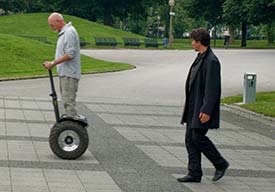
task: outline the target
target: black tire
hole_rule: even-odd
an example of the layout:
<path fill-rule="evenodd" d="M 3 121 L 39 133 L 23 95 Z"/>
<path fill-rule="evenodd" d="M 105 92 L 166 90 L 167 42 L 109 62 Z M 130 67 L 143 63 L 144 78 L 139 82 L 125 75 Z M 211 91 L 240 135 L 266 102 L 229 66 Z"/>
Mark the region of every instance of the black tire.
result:
<path fill-rule="evenodd" d="M 55 124 L 51 130 L 49 139 L 49 143 L 50 147 L 54 154 L 63 159 L 76 159 L 80 157 L 86 150 L 88 147 L 89 143 L 89 139 L 87 131 L 85 127 L 79 123 L 74 121 L 67 120 Z"/>

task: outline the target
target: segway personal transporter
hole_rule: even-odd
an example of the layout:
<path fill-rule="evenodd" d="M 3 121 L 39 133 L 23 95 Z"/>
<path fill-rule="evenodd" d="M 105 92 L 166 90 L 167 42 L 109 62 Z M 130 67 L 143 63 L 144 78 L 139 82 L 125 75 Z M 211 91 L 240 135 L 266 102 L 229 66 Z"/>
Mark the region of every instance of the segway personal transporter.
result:
<path fill-rule="evenodd" d="M 48 70 L 49 72 L 50 81 L 52 93 L 49 95 L 52 97 L 52 101 L 55 114 L 56 122 L 51 129 L 49 139 L 49 143 L 50 147 L 54 154 L 63 159 L 76 159 L 80 157 L 84 153 L 88 147 L 89 139 L 87 131 L 88 123 L 86 117 L 82 116 L 78 117 L 67 117 L 66 115 L 62 115 L 60 118 L 58 105 L 57 96 L 54 85 L 53 75 L 51 70 Z"/>

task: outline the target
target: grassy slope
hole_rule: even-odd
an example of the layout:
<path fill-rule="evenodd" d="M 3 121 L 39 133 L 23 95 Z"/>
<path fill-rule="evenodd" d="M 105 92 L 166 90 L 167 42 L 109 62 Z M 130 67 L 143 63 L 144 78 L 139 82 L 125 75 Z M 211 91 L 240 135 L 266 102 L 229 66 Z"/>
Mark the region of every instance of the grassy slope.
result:
<path fill-rule="evenodd" d="M 42 66 L 43 61 L 52 59 L 54 54 L 55 46 L 51 44 L 46 44 L 38 41 L 17 37 L 12 35 L 2 34 L 0 32 L 0 79 L 10 79 L 35 76 L 47 75 L 47 72 Z M 134 66 L 126 64 L 107 62 L 95 59 L 82 55 L 81 57 L 82 67 L 82 71 L 85 73 L 103 72 L 123 70 L 133 68 Z"/>
<path fill-rule="evenodd" d="M 42 62 L 46 60 L 52 60 L 54 56 L 55 46 L 57 34 L 50 30 L 47 21 L 48 13 L 37 13 L 35 14 L 27 14 L 7 16 L 0 16 L 0 79 L 7 78 L 18 78 L 30 76 L 34 76 L 47 75 L 47 72 L 41 66 Z M 88 40 L 92 41 L 94 36 L 114 36 L 121 40 L 123 36 L 130 36 L 141 37 L 136 35 L 123 32 L 119 30 L 94 23 L 86 20 L 71 16 L 65 15 L 65 19 L 72 21 L 78 30 L 81 37 L 84 37 L 88 42 Z M 84 73 L 88 73 L 112 71 L 124 70 L 133 68 L 134 66 L 126 64 L 101 61 L 82 55 L 81 58 L 82 66 L 82 70 Z M 38 41 L 19 37 L 23 35 L 40 36 L 47 37 L 51 44 L 46 44 Z"/>
<path fill-rule="evenodd" d="M 56 38 L 57 34 L 52 32 L 48 25 L 47 20 L 49 13 L 36 13 L 32 14 L 26 14 L 6 16 L 0 16 L 0 33 L 11 34 L 20 36 L 21 35 L 43 36 L 47 37 L 50 42 L 54 44 L 56 42 Z M 116 37 L 117 41 L 122 42 L 122 37 L 126 36 L 129 37 L 145 38 L 135 34 L 124 32 L 120 30 L 109 27 L 85 20 L 74 16 L 64 15 L 64 19 L 67 21 L 71 21 L 76 28 L 78 32 L 80 37 L 83 37 L 86 41 L 94 43 L 94 37 Z"/>

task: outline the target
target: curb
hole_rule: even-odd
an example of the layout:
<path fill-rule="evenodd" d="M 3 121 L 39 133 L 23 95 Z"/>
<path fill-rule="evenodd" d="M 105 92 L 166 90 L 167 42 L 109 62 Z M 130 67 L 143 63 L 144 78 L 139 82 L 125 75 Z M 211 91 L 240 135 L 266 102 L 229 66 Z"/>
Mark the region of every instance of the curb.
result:
<path fill-rule="evenodd" d="M 252 120 L 255 120 L 262 123 L 272 127 L 275 128 L 275 118 L 266 116 L 262 114 L 257 113 L 246 109 L 242 108 L 239 106 L 235 104 L 230 104 L 232 105 L 226 104 L 222 104 L 222 109 L 228 112 L 230 112 Z"/>

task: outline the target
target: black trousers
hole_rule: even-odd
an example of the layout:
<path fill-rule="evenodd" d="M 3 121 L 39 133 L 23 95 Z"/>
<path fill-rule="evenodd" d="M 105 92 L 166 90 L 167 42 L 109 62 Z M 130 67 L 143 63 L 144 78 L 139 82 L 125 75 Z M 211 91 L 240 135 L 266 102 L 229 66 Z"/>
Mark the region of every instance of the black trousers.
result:
<path fill-rule="evenodd" d="M 194 177 L 198 178 L 202 177 L 201 158 L 201 154 L 204 154 L 210 161 L 214 166 L 217 169 L 221 168 L 225 166 L 227 162 L 226 161 L 221 155 L 215 146 L 212 142 L 206 135 L 209 129 L 191 128 L 189 126 L 187 122 L 187 124 L 185 139 L 185 143 L 188 154 L 188 174 Z"/>

